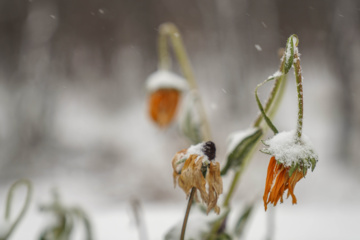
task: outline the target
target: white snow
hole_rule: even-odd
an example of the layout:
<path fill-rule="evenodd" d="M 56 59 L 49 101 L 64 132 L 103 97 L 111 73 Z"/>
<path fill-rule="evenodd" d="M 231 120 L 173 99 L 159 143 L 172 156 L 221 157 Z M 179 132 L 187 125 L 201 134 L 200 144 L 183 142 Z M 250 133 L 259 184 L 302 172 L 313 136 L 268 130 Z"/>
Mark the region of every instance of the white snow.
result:
<path fill-rule="evenodd" d="M 227 155 L 229 155 L 238 145 L 238 144 L 246 138 L 254 134 L 258 129 L 259 128 L 251 128 L 244 130 L 235 132 L 231 134 L 228 138 L 227 143 Z"/>
<path fill-rule="evenodd" d="M 313 148 L 310 139 L 306 135 L 302 134 L 301 143 L 296 143 L 296 130 L 284 132 L 279 133 L 272 138 L 265 141 L 265 144 L 270 146 L 265 150 L 274 156 L 275 156 L 276 160 L 285 165 L 285 167 L 289 167 L 293 164 L 299 163 L 299 161 L 312 158 L 319 159 Z M 303 161 L 304 167 L 311 167 L 307 161 Z"/>
<path fill-rule="evenodd" d="M 278 70 L 279 71 L 277 71 L 272 75 L 268 77 L 268 79 L 273 78 L 277 78 L 281 76 L 282 74 L 282 72 Z"/>
<path fill-rule="evenodd" d="M 196 162 L 200 157 L 204 157 L 202 158 L 202 162 L 207 164 L 210 162 L 208 158 L 209 157 L 205 155 L 202 149 L 205 143 L 204 142 L 194 145 L 192 145 L 188 148 L 186 153 L 177 153 L 176 156 L 177 158 L 176 165 L 177 163 L 176 170 L 179 173 L 184 165 L 185 161 L 192 155 L 196 155 L 198 156 L 195 161 Z"/>
<path fill-rule="evenodd" d="M 203 157 L 202 162 L 209 162 L 209 161 L 208 157 L 204 154 L 202 148 L 203 150 L 204 143 L 205 142 L 195 145 L 191 145 L 188 149 L 186 154 L 185 155 L 186 158 L 188 158 L 192 155 L 196 155 L 200 156 L 196 159 L 196 161 L 201 157 Z"/>
<path fill-rule="evenodd" d="M 262 51 L 262 49 L 260 45 L 256 44 L 254 45 L 255 47 L 258 51 Z"/>
<path fill-rule="evenodd" d="M 186 79 L 183 78 L 169 71 L 165 70 L 157 70 L 157 71 L 151 74 L 148 78 L 146 83 L 146 87 L 149 92 L 151 92 L 155 91 L 159 89 L 176 89 L 180 91 L 184 91 L 188 89 L 188 85 Z"/>

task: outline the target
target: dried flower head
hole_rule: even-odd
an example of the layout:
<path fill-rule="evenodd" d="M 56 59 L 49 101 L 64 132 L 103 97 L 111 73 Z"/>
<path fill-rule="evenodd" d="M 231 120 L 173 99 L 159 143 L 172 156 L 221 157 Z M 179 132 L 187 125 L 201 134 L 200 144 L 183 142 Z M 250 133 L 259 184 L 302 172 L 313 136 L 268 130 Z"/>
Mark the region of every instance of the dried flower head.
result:
<path fill-rule="evenodd" d="M 187 90 L 187 84 L 186 80 L 168 71 L 164 70 L 159 70 L 152 74 L 151 74 L 147 80 L 147 89 L 150 93 L 149 100 L 149 110 L 150 116 L 154 122 L 158 124 L 161 127 L 165 127 L 169 125 L 175 116 L 179 101 L 182 91 Z"/>
<path fill-rule="evenodd" d="M 212 208 L 218 214 L 220 213 L 220 209 L 217 205 L 217 201 L 219 196 L 223 191 L 222 179 L 220 175 L 220 165 L 215 159 L 216 148 L 214 143 L 210 141 L 194 145 L 187 149 L 184 149 L 176 153 L 172 161 L 174 185 L 175 187 L 178 181 L 178 186 L 182 188 L 188 197 L 192 188 L 196 188 L 199 193 L 202 200 L 207 206 L 207 214 Z M 196 193 L 196 199 L 199 200 Z"/>
<path fill-rule="evenodd" d="M 279 200 L 283 203 L 283 195 L 286 190 L 288 190 L 287 197 L 291 195 L 293 204 L 298 203 L 294 193 L 294 189 L 297 182 L 303 178 L 307 174 L 307 169 L 311 168 L 313 171 L 319 158 L 313 149 L 310 141 L 304 134 L 301 139 L 297 139 L 295 130 L 289 132 L 283 132 L 276 135 L 273 138 L 266 141 L 264 143 L 268 148 L 262 150 L 263 152 L 272 156 L 269 163 L 268 168 L 264 194 L 263 198 L 265 210 L 267 210 L 267 204 L 272 203 L 275 207 Z"/>

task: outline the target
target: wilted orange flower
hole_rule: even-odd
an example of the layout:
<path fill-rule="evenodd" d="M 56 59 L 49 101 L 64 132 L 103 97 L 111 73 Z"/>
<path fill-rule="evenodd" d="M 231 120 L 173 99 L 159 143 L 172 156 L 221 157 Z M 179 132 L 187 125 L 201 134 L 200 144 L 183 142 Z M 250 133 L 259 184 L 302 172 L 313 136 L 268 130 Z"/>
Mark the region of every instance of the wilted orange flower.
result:
<path fill-rule="evenodd" d="M 295 195 L 294 190 L 296 183 L 300 180 L 305 176 L 303 171 L 296 170 L 289 176 L 290 167 L 286 167 L 282 164 L 277 162 L 274 156 L 270 160 L 268 167 L 267 175 L 264 194 L 263 199 L 264 203 L 265 211 L 267 210 L 267 204 L 272 203 L 275 207 L 278 201 L 283 202 L 283 194 L 288 189 L 287 198 L 291 195 L 292 199 L 292 204 L 296 204 L 297 200 Z"/>
<path fill-rule="evenodd" d="M 209 142 L 199 144 L 180 151 L 176 153 L 172 161 L 174 186 L 175 187 L 178 180 L 178 185 L 182 188 L 188 197 L 193 187 L 199 192 L 202 200 L 207 206 L 207 212 L 208 214 L 212 208 L 218 214 L 220 213 L 220 209 L 217 205 L 217 201 L 219 196 L 223 191 L 222 179 L 220 175 L 220 164 L 214 160 L 215 156 L 215 147 L 214 143 L 209 141 Z M 199 200 L 197 194 L 195 196 L 197 200 Z M 206 188 L 206 184 L 208 185 L 208 189 Z"/>
<path fill-rule="evenodd" d="M 318 160 L 318 157 L 313 148 L 309 138 L 304 133 L 300 139 L 296 138 L 296 131 L 290 131 L 288 132 L 282 132 L 277 134 L 272 138 L 263 142 L 267 147 L 261 151 L 272 156 L 268 166 L 267 175 L 264 194 L 263 198 L 265 210 L 267 210 L 267 206 L 270 202 L 275 206 L 277 205 L 278 201 L 283 202 L 283 194 L 288 189 L 287 196 L 288 198 L 291 194 L 293 204 L 298 203 L 294 193 L 294 189 L 297 182 L 304 178 L 308 169 L 314 170 L 315 167 Z"/>
<path fill-rule="evenodd" d="M 149 110 L 150 116 L 154 122 L 158 124 L 161 127 L 165 127 L 169 125 L 173 120 L 177 110 L 182 92 L 187 89 L 187 81 L 179 76 L 169 71 L 165 70 L 157 70 L 148 77 L 146 85 L 147 89 L 149 92 Z"/>
<path fill-rule="evenodd" d="M 169 123 L 173 120 L 178 104 L 180 96 L 180 92 L 178 90 L 174 89 L 160 89 L 150 94 L 149 102 L 149 110 L 151 118 L 161 127 L 165 127 L 169 125 Z"/>

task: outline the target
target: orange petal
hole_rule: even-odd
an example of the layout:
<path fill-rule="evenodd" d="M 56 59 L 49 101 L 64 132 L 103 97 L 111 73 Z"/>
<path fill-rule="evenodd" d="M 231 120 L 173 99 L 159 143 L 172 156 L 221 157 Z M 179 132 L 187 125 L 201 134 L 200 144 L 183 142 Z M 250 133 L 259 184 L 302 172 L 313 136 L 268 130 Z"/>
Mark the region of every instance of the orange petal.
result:
<path fill-rule="evenodd" d="M 154 121 L 161 127 L 165 127 L 168 126 L 173 119 L 176 112 L 176 111 L 180 96 L 180 92 L 178 90 L 172 89 L 160 89 L 150 94 L 149 102 L 149 112 L 152 119 Z"/>

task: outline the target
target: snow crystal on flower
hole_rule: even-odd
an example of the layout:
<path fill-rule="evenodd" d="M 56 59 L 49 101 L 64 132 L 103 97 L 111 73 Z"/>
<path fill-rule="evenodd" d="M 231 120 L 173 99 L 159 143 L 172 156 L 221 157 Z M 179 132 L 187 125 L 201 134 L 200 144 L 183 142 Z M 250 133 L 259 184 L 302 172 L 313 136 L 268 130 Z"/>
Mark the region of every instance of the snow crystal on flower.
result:
<path fill-rule="evenodd" d="M 169 71 L 165 70 L 158 70 L 150 75 L 147 80 L 146 87 L 149 92 L 151 92 L 155 91 L 159 89 L 176 89 L 180 91 L 183 91 L 189 88 L 186 80 L 183 78 Z"/>
<path fill-rule="evenodd" d="M 270 146 L 264 150 L 271 155 L 275 156 L 275 159 L 286 167 L 289 167 L 298 163 L 302 162 L 304 168 L 309 168 L 311 163 L 303 160 L 314 158 L 317 162 L 318 157 L 313 148 L 311 142 L 309 138 L 303 134 L 299 143 L 296 142 L 296 130 L 291 130 L 293 131 L 283 132 L 279 133 L 272 138 L 264 142 L 265 144 Z"/>
<path fill-rule="evenodd" d="M 248 129 L 232 133 L 229 137 L 228 140 L 228 144 L 227 153 L 228 155 L 233 152 L 236 147 L 246 138 L 254 134 L 258 129 L 259 128 L 250 128 Z"/>
<path fill-rule="evenodd" d="M 203 157 L 202 162 L 209 162 L 209 157 L 204 154 L 203 149 L 204 143 L 200 143 L 196 145 L 191 145 L 187 150 L 185 157 L 188 158 L 192 155 L 195 155 L 200 156 L 195 160 L 197 161 L 199 158 L 199 157 Z"/>

